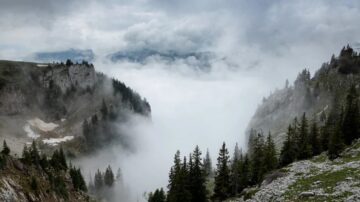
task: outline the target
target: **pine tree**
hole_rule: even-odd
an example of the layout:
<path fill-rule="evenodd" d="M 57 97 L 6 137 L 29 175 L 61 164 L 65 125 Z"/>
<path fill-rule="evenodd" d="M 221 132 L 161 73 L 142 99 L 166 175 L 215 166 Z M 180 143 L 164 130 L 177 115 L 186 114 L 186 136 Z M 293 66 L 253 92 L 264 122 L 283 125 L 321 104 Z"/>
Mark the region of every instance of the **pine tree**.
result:
<path fill-rule="evenodd" d="M 252 174 L 251 172 L 252 180 L 251 178 L 252 184 L 256 184 L 262 181 L 264 175 L 266 171 L 265 169 L 264 156 L 264 147 L 265 149 L 264 142 L 264 138 L 262 134 L 260 133 L 259 132 L 257 136 L 255 139 L 253 148 L 254 148 L 253 154 L 251 156 L 251 160 L 252 164 L 251 168 Z"/>
<path fill-rule="evenodd" d="M 204 160 L 203 164 L 204 166 L 204 168 L 205 176 L 209 178 L 212 177 L 213 177 L 212 162 L 209 152 L 209 150 L 207 150 Z"/>
<path fill-rule="evenodd" d="M 6 141 L 4 139 L 3 144 L 3 148 L 1 152 L 1 153 L 5 155 L 9 155 L 10 154 L 10 150 L 8 146 L 7 145 Z"/>
<path fill-rule="evenodd" d="M 344 136 L 344 140 L 345 144 L 350 145 L 354 139 L 356 139 L 360 137 L 360 115 L 358 103 L 358 95 L 356 91 L 356 89 L 354 85 L 352 85 L 348 93 L 346 100 L 346 104 L 345 113 L 341 129 Z"/>
<path fill-rule="evenodd" d="M 239 192 L 240 192 L 245 188 L 249 186 L 251 182 L 251 163 L 249 159 L 248 154 L 245 154 L 244 159 L 240 168 L 241 168 L 241 174 L 240 179 Z"/>
<path fill-rule="evenodd" d="M 61 167 L 63 170 L 67 170 L 67 164 L 65 155 L 62 147 L 60 147 L 59 154 L 59 162 L 61 166 Z"/>
<path fill-rule="evenodd" d="M 211 197 L 216 201 L 220 201 L 224 200 L 229 197 L 231 191 L 230 184 L 230 170 L 228 166 L 229 162 L 229 157 L 230 159 L 226 146 L 225 142 L 224 142 L 219 152 L 219 156 L 217 160 L 218 161 L 217 166 L 217 168 L 215 178 L 215 182 L 214 195 Z"/>
<path fill-rule="evenodd" d="M 319 130 L 315 121 L 314 121 L 311 126 L 310 131 L 310 142 L 312 151 L 312 155 L 317 155 L 321 153 L 322 151 L 322 147 L 320 143 L 319 134 Z"/>
<path fill-rule="evenodd" d="M 299 149 L 298 158 L 299 160 L 306 159 L 312 156 L 312 150 L 309 138 L 308 123 L 305 113 L 304 113 L 302 117 L 298 133 L 299 136 L 297 144 Z"/>
<path fill-rule="evenodd" d="M 100 191 L 102 188 L 104 183 L 103 178 L 103 176 L 99 169 L 98 169 L 95 175 L 94 179 L 94 183 L 96 191 Z"/>
<path fill-rule="evenodd" d="M 106 170 L 104 176 L 104 184 L 110 187 L 112 187 L 114 183 L 115 180 L 114 175 L 110 166 L 111 165 L 109 165 Z"/>
<path fill-rule="evenodd" d="M 290 124 L 288 127 L 286 139 L 283 144 L 280 155 L 279 163 L 281 167 L 285 166 L 291 163 L 296 160 L 296 151 L 294 146 L 294 142 L 296 141 L 293 140 L 294 130 L 293 128 Z"/>
<path fill-rule="evenodd" d="M 38 165 L 39 165 L 40 157 L 39 152 L 36 145 L 35 141 L 33 141 L 29 152 L 30 154 L 31 159 L 33 164 Z"/>
<path fill-rule="evenodd" d="M 156 189 L 154 193 L 150 193 L 148 198 L 148 202 L 165 202 L 166 200 L 166 196 L 164 191 L 161 187 L 161 189 Z"/>
<path fill-rule="evenodd" d="M 177 151 L 174 158 L 174 164 L 170 171 L 168 190 L 169 188 L 168 195 L 168 201 L 171 202 L 190 202 L 191 200 L 191 194 L 188 188 L 189 184 L 188 183 L 188 170 L 186 164 L 186 163 L 182 165 L 180 158 L 180 151 Z"/>
<path fill-rule="evenodd" d="M 335 159 L 340 156 L 340 154 L 343 150 L 345 146 L 342 133 L 339 126 L 337 126 L 331 134 L 328 147 L 328 156 L 330 160 L 331 160 Z"/>
<path fill-rule="evenodd" d="M 22 157 L 25 164 L 31 164 L 31 162 L 32 162 L 30 153 L 26 145 L 25 144 L 23 149 L 22 156 Z"/>
<path fill-rule="evenodd" d="M 234 151 L 234 154 L 231 163 L 230 180 L 231 178 L 231 194 L 235 196 L 239 193 L 240 180 L 241 172 L 240 174 L 240 169 L 241 163 L 240 163 L 242 155 L 237 143 L 236 143 Z"/>
<path fill-rule="evenodd" d="M 265 145 L 264 158 L 265 170 L 266 172 L 274 170 L 277 166 L 278 165 L 278 161 L 276 149 L 274 141 L 273 141 L 271 133 L 269 131 L 269 135 L 267 137 Z"/>
<path fill-rule="evenodd" d="M 103 119 L 107 119 L 108 113 L 108 109 L 104 99 L 103 98 L 102 103 L 101 111 Z"/>
<path fill-rule="evenodd" d="M 203 171 L 203 166 L 201 156 L 201 152 L 198 146 L 196 146 L 192 155 L 192 167 L 189 172 L 189 179 L 190 187 L 189 187 L 191 195 L 191 201 L 194 202 L 206 202 L 207 200 L 207 193 L 205 185 L 206 180 L 205 175 Z"/>

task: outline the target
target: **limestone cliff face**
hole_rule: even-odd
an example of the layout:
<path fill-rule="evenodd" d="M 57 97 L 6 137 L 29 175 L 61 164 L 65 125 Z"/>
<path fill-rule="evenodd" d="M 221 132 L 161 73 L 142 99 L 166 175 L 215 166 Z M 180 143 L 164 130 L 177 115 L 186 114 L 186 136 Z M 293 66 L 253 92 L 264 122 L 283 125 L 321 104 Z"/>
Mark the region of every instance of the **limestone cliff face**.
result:
<path fill-rule="evenodd" d="M 96 73 L 93 65 L 74 64 L 68 67 L 66 66 L 58 66 L 50 64 L 47 68 L 46 72 L 44 74 L 42 79 L 45 87 L 49 87 L 50 81 L 54 81 L 55 84 L 60 87 L 63 92 L 72 87 L 73 86 L 78 86 L 82 88 L 92 87 L 96 82 Z"/>

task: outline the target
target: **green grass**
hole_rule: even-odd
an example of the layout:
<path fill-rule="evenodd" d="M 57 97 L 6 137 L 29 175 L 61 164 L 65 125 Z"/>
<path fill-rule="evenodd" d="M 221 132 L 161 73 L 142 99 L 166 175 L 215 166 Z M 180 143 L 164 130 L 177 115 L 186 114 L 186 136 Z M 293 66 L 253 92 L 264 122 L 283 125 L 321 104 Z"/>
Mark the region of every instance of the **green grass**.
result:
<path fill-rule="evenodd" d="M 323 154 L 316 156 L 310 160 L 313 162 L 316 163 L 321 163 L 325 162 L 328 158 L 326 154 L 323 153 Z"/>
<path fill-rule="evenodd" d="M 360 178 L 359 173 L 359 169 L 348 168 L 333 172 L 327 172 L 316 175 L 309 177 L 305 177 L 300 179 L 292 185 L 290 186 L 288 191 L 284 195 L 287 201 L 326 201 L 337 201 L 342 199 L 352 194 L 346 192 L 342 195 L 335 198 L 332 196 L 323 196 L 304 198 L 299 198 L 300 193 L 307 191 L 312 190 L 316 188 L 319 189 L 323 189 L 325 193 L 329 194 L 333 193 L 337 183 L 343 181 L 348 177 L 352 177 L 359 180 Z M 314 185 L 312 184 L 317 181 L 321 181 L 320 185 Z"/>

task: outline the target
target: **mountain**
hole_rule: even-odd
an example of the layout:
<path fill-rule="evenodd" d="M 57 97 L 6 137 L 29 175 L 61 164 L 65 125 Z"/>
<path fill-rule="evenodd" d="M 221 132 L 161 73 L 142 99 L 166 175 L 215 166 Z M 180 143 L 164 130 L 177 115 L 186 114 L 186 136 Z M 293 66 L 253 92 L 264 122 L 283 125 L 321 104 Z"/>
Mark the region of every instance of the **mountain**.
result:
<path fill-rule="evenodd" d="M 16 153 L 20 154 L 24 144 L 28 144 L 35 138 L 43 152 L 50 151 L 62 144 L 68 155 L 74 156 L 93 152 L 102 147 L 117 144 L 130 149 L 132 144 L 130 139 L 131 135 L 121 130 L 119 126 L 126 123 L 130 115 L 135 114 L 146 117 L 150 117 L 151 110 L 148 102 L 122 82 L 109 78 L 103 74 L 96 72 L 93 65 L 85 62 L 75 64 L 69 60 L 65 63 L 38 63 L 7 61 L 0 61 L 0 135 L 6 140 Z"/>
<path fill-rule="evenodd" d="M 141 50 L 123 51 L 119 51 L 109 55 L 110 60 L 114 62 L 123 61 L 127 61 L 131 62 L 144 64 L 148 62 L 149 60 L 154 59 L 159 59 L 168 62 L 173 62 L 177 60 L 184 60 L 199 66 L 206 68 L 210 67 L 210 61 L 214 54 L 210 52 L 192 52 L 184 53 L 173 50 L 165 51 L 159 51 L 151 49 L 139 49 Z"/>
<path fill-rule="evenodd" d="M 36 61 L 45 62 L 60 62 L 69 59 L 76 62 L 80 62 L 84 60 L 87 61 L 91 62 L 94 60 L 95 56 L 92 50 L 90 49 L 80 50 L 82 49 L 67 49 L 69 50 L 50 52 L 39 52 L 34 54 L 34 58 Z"/>
<path fill-rule="evenodd" d="M 292 121 L 296 117 L 300 118 L 305 113 L 308 118 L 316 122 L 320 125 L 324 125 L 326 120 L 334 105 L 339 106 L 343 106 L 346 99 L 346 94 L 351 85 L 354 84 L 359 88 L 360 76 L 360 56 L 350 47 L 348 46 L 343 48 L 338 57 L 332 56 L 330 62 L 324 63 L 320 69 L 311 77 L 309 71 L 305 69 L 298 76 L 293 85 L 286 85 L 283 89 L 275 91 L 268 97 L 263 99 L 263 103 L 259 106 L 247 127 L 247 136 L 250 141 L 255 133 L 250 131 L 261 131 L 266 135 L 270 130 L 278 147 L 281 146 L 285 136 L 287 128 Z"/>

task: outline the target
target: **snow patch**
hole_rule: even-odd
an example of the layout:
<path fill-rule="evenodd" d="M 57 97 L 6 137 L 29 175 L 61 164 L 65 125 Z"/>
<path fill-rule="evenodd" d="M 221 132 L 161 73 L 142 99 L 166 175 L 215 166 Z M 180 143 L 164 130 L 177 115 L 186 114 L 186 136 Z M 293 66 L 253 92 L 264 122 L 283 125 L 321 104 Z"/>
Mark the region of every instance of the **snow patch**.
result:
<path fill-rule="evenodd" d="M 36 119 L 29 120 L 28 123 L 32 126 L 38 128 L 40 130 L 45 131 L 43 132 L 48 132 L 53 130 L 59 126 L 58 124 L 52 123 L 47 123 L 38 118 L 34 118 Z"/>
<path fill-rule="evenodd" d="M 45 64 L 37 64 L 37 67 L 47 67 L 49 65 Z"/>
<path fill-rule="evenodd" d="M 60 143 L 63 142 L 65 142 L 73 139 L 75 137 L 73 136 L 66 136 L 62 138 L 48 138 L 43 140 L 42 139 L 43 143 L 48 144 L 54 146 L 55 146 Z"/>

